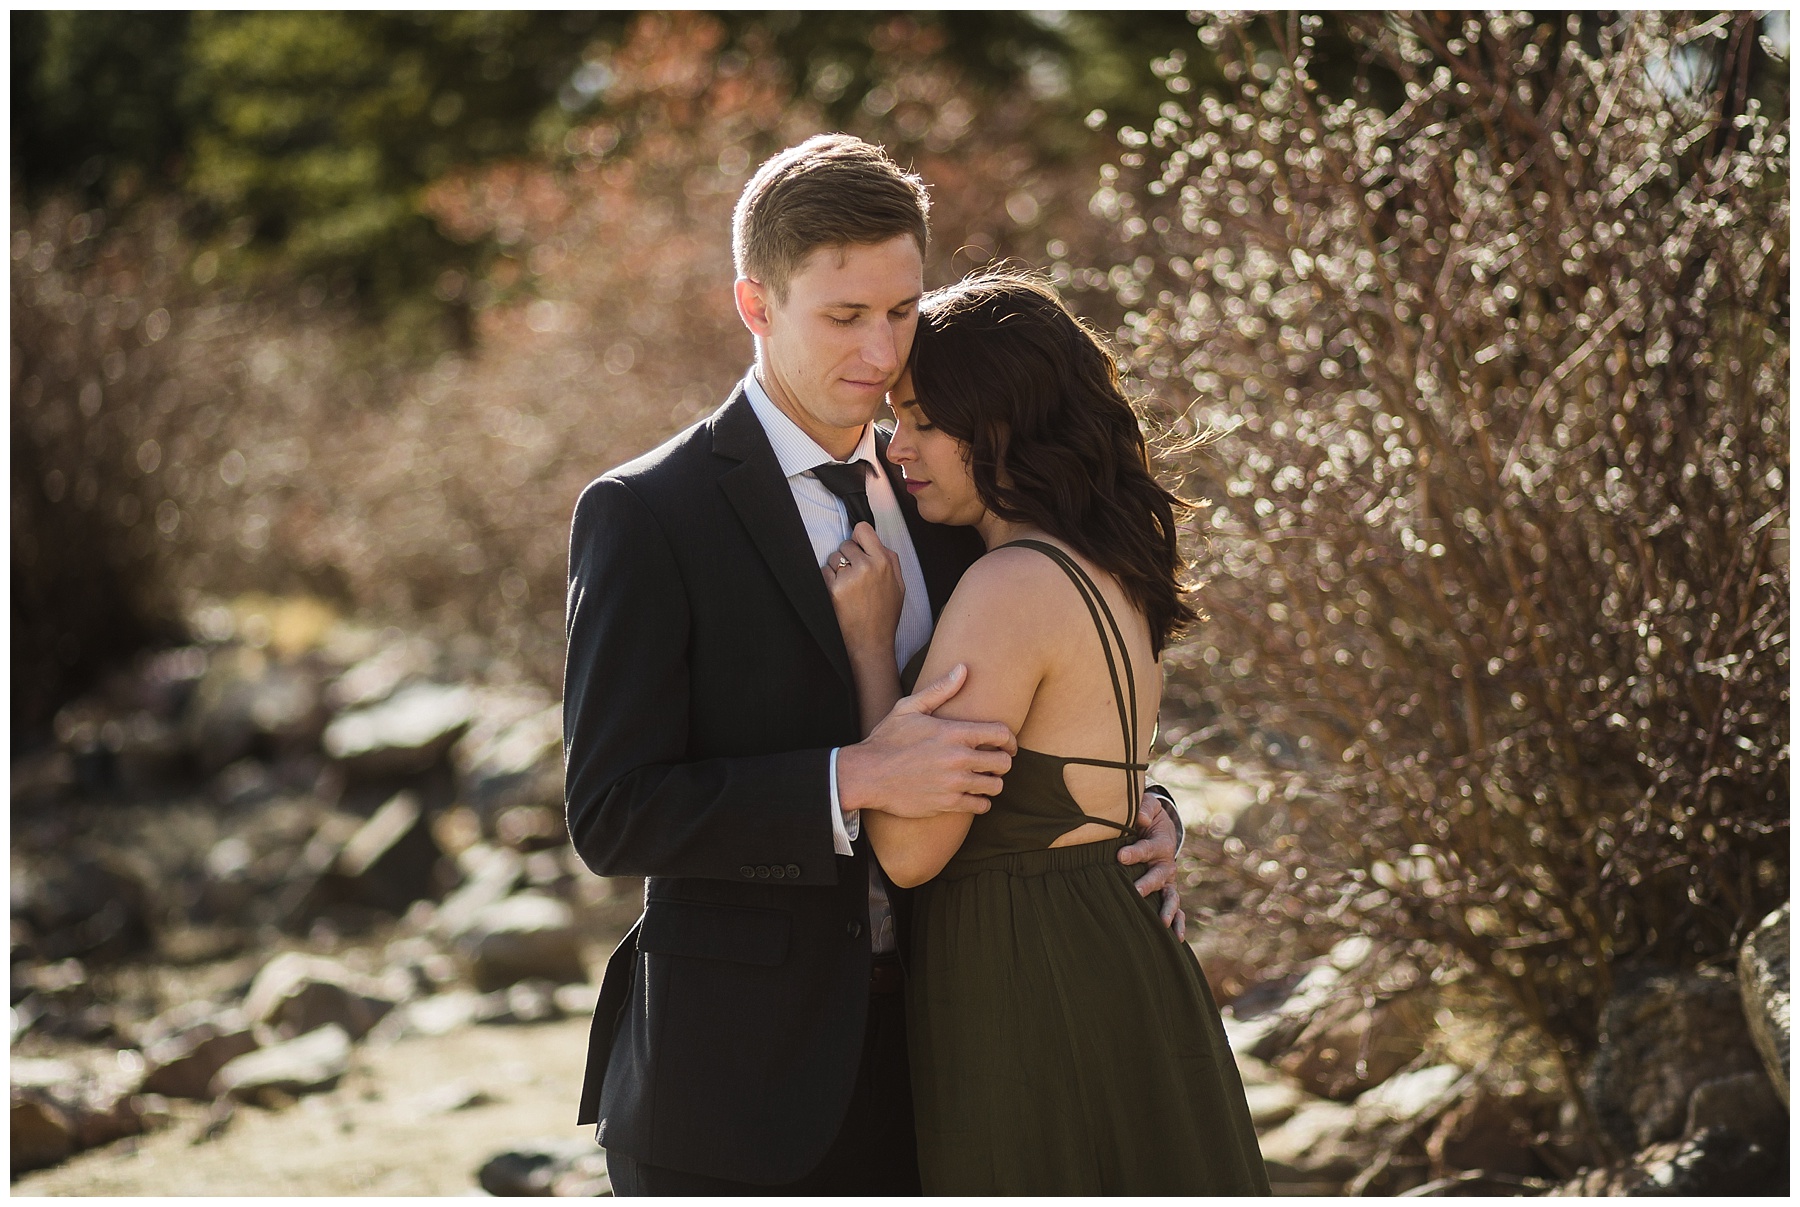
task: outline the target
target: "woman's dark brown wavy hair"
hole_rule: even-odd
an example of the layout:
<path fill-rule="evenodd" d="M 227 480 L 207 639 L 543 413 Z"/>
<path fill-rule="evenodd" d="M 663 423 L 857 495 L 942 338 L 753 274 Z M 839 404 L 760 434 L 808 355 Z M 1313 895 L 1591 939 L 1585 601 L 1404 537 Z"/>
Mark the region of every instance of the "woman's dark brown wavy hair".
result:
<path fill-rule="evenodd" d="M 1010 270 L 989 270 L 924 296 L 910 364 L 918 406 L 931 423 L 966 445 L 975 488 L 987 509 L 1005 520 L 1037 525 L 1113 575 L 1147 619 L 1156 650 L 1197 617 L 1180 582 L 1176 516 L 1190 511 L 1189 505 L 1155 481 L 1136 412 L 1123 392 L 1116 361 L 1097 336 L 1067 309 L 1051 285 L 1035 276 Z"/>

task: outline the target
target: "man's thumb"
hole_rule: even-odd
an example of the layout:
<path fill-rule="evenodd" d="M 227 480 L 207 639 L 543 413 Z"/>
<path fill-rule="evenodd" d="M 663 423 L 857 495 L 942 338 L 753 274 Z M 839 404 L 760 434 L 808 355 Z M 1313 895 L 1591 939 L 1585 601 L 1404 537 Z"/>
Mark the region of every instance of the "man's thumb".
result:
<path fill-rule="evenodd" d="M 967 675 L 966 664 L 958 663 L 948 672 L 936 680 L 916 690 L 908 699 L 917 712 L 929 715 L 955 695 L 963 684 Z"/>

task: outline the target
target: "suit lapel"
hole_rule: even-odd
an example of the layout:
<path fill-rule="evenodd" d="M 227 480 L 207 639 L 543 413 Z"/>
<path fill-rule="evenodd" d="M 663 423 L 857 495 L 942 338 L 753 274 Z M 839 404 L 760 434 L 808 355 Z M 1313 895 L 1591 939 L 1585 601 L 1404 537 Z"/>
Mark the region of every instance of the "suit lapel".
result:
<path fill-rule="evenodd" d="M 719 484 L 778 583 L 833 666 L 847 685 L 854 685 L 848 657 L 822 573 L 814 563 L 812 547 L 785 476 L 758 419 L 741 389 L 713 417 L 714 452 L 735 462 L 720 475 Z"/>
<path fill-rule="evenodd" d="M 890 482 L 908 528 L 926 585 L 933 621 L 939 616 L 961 576 L 985 551 L 979 535 L 972 527 L 954 527 L 928 522 L 921 517 L 899 469 L 885 458 L 889 434 L 878 427 L 876 438 L 880 463 Z"/>

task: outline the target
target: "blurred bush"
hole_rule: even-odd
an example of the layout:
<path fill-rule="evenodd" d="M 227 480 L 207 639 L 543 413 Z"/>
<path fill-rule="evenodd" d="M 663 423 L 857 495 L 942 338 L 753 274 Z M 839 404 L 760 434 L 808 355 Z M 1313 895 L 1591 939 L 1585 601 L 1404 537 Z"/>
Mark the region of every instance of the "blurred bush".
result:
<path fill-rule="evenodd" d="M 1313 74 L 1314 18 L 1206 18 L 1200 32 L 1231 84 L 1222 98 L 1194 89 L 1178 55 L 1161 63 L 1171 94 L 1149 130 L 1127 129 L 1094 203 L 1131 241 L 1113 276 L 1137 373 L 1171 408 L 1171 438 L 1223 429 L 1223 440 L 1176 456 L 1203 508 L 1206 623 L 1172 657 L 1197 722 L 1175 746 L 1276 771 L 1260 831 L 1215 839 L 1213 851 L 1272 917 L 1369 934 L 1428 969 L 1478 969 L 1559 1047 L 1569 1075 L 1592 1046 L 1616 965 L 1642 959 L 1687 966 L 1722 957 L 1788 890 L 1788 129 L 1785 62 L 1771 63 L 1750 13 L 1701 20 L 1635 14 L 1554 22 L 1504 16 L 1347 17 L 1368 64 L 1401 80 L 1405 101 L 1384 112 L 1360 89 L 1329 95 Z"/>
<path fill-rule="evenodd" d="M 828 126 L 821 100 L 796 88 L 782 56 L 711 16 L 638 17 L 618 43 L 585 51 L 607 81 L 605 110 L 571 126 L 553 151 L 449 169 L 420 194 L 419 208 L 446 244 L 494 247 L 491 259 L 443 261 L 430 283 L 437 297 L 467 310 L 471 344 L 420 364 L 405 359 L 322 281 L 261 288 L 219 272 L 215 249 L 189 228 L 178 200 L 106 208 L 59 195 L 34 206 L 15 202 L 12 239 L 15 634 L 15 733 L 38 723 L 104 661 L 214 598 L 250 591 L 309 594 L 385 619 L 451 631 L 474 629 L 548 686 L 559 681 L 568 514 L 584 483 L 713 410 L 748 365 L 752 348 L 730 302 L 729 216 L 740 187 L 765 155 Z M 1110 264 L 1112 234 L 1086 210 L 1101 147 L 1082 160 L 1039 140 L 1040 103 L 1028 89 L 989 91 L 945 55 L 942 29 L 901 18 L 868 29 L 876 71 L 848 126 L 889 146 L 933 185 L 935 238 L 927 277 L 939 282 L 997 256 Z M 1104 318 L 1115 313 L 1098 272 L 1083 281 Z"/>

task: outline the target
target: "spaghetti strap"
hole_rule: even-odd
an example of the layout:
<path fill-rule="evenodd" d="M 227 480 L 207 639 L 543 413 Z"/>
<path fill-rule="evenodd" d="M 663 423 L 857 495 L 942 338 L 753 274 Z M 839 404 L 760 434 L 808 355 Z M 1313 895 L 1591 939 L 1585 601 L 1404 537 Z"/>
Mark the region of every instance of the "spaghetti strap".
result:
<path fill-rule="evenodd" d="M 1098 587 L 1080 565 L 1062 549 L 1046 542 L 1030 539 L 1021 539 L 1000 547 L 1025 547 L 1043 553 L 1055 562 L 1076 587 L 1095 625 L 1106 659 L 1128 758 L 1137 752 L 1139 732 L 1135 680 L 1124 638 L 1115 618 Z M 1060 762 L 1112 767 L 1127 770 L 1127 823 L 1121 824 L 1082 813 L 1088 820 L 1114 826 L 1128 833 L 1134 830 L 1138 811 L 1137 771 L 1147 770 L 1147 765 L 1078 758 L 1063 758 Z M 1114 659 L 1112 642 L 1118 645 L 1118 661 L 1123 663 L 1125 686 L 1121 688 L 1118 663 Z"/>

